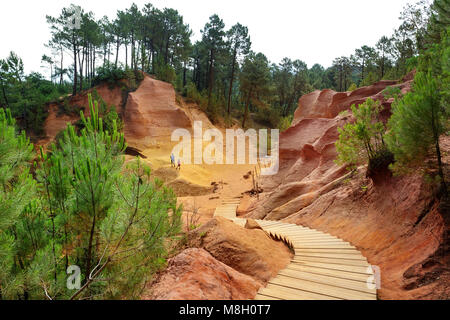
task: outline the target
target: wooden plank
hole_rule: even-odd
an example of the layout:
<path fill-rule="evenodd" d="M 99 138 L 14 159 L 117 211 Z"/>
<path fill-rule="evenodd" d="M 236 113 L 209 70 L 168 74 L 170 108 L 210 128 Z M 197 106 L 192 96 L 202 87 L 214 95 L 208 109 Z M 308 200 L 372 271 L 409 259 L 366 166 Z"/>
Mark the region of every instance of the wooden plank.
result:
<path fill-rule="evenodd" d="M 320 240 L 332 240 L 344 242 L 344 241 L 338 238 L 332 237 L 329 236 L 324 234 L 320 235 L 319 234 L 315 235 L 306 235 L 308 234 L 299 235 L 299 233 L 294 233 L 288 232 L 290 233 L 284 232 L 280 232 L 280 234 L 282 234 L 294 240 Z"/>
<path fill-rule="evenodd" d="M 295 228 L 301 230 L 313 230 L 303 227 L 295 225 L 297 224 L 281 223 L 276 223 L 272 224 L 264 224 L 269 228 L 273 227 L 286 228 L 291 228 L 291 229 Z"/>
<path fill-rule="evenodd" d="M 303 290 L 323 295 L 327 295 L 336 298 L 344 299 L 349 300 L 376 300 L 376 296 L 372 294 L 362 292 L 344 288 L 338 287 L 332 285 L 324 284 L 282 276 L 278 276 L 268 283 L 288 287 L 294 289 Z"/>
<path fill-rule="evenodd" d="M 328 236 L 325 234 L 317 231 L 311 230 L 300 230 L 295 227 L 295 229 L 289 229 L 277 227 L 278 226 L 272 227 L 265 227 L 263 226 L 264 229 L 268 231 L 281 233 L 286 234 L 288 234 L 292 236 L 304 236 L 302 237 L 309 236 Z"/>
<path fill-rule="evenodd" d="M 308 236 L 315 235 L 320 236 L 325 235 L 322 233 L 317 231 L 311 230 L 300 230 L 296 229 L 292 230 L 293 229 L 288 229 L 281 227 L 276 226 L 274 227 L 263 227 L 265 230 L 274 232 L 283 233 L 287 233 L 290 231 L 292 231 L 299 235 L 310 235 Z M 298 227 L 293 227 L 296 228 Z"/>
<path fill-rule="evenodd" d="M 371 275 L 347 271 L 343 271 L 339 270 L 325 268 L 302 265 L 291 263 L 285 270 L 301 271 L 307 273 L 322 275 L 331 276 L 339 278 L 352 280 L 359 281 L 365 283 L 370 279 Z M 372 279 L 372 284 L 376 280 Z"/>
<path fill-rule="evenodd" d="M 297 239 L 301 240 L 306 239 L 318 239 L 316 238 L 323 239 L 331 239 L 335 240 L 337 239 L 342 240 L 342 239 L 335 237 L 331 236 L 328 234 L 322 233 L 312 234 L 308 232 L 283 232 L 283 234 L 287 235 L 293 239 Z"/>
<path fill-rule="evenodd" d="M 376 299 L 376 290 L 372 290 L 367 287 L 367 281 L 373 272 L 368 269 L 369 265 L 365 257 L 351 244 L 331 235 L 309 228 L 279 221 L 255 220 L 263 229 L 275 239 L 279 239 L 292 244 L 295 250 L 295 256 L 286 269 L 279 272 L 278 276 L 270 281 L 266 288 L 261 289 L 255 299 L 264 300 L 274 300 L 278 299 L 297 300 L 355 299 Z M 215 209 L 217 214 L 228 217 L 238 225 L 245 226 L 247 219 L 236 218 L 236 211 L 240 200 L 223 200 L 223 205 Z"/>
<path fill-rule="evenodd" d="M 300 249 L 296 250 L 296 253 L 307 253 L 311 252 L 324 253 L 339 253 L 348 254 L 361 255 L 361 254 L 356 248 L 350 249 L 343 248 L 345 249 Z"/>
<path fill-rule="evenodd" d="M 321 244 L 316 244 L 302 243 L 294 242 L 293 240 L 294 248 L 295 249 L 344 249 L 346 248 L 349 249 L 354 249 L 354 247 L 350 245 L 345 243 L 341 244 L 327 244 L 329 243 Z"/>
<path fill-rule="evenodd" d="M 257 294 L 254 300 L 264 301 L 277 300 L 282 300 L 282 299 L 269 296 L 261 294 Z"/>
<path fill-rule="evenodd" d="M 293 225 L 289 225 L 285 223 L 279 222 L 272 222 L 268 223 L 264 222 L 257 222 L 264 226 L 269 228 L 270 227 L 281 226 L 279 227 L 284 226 L 295 226 Z"/>
<path fill-rule="evenodd" d="M 283 233 L 289 236 L 293 239 L 303 240 L 312 239 L 331 239 L 335 240 L 337 239 L 342 240 L 342 239 L 325 234 L 318 235 L 314 235 L 299 233 L 292 234 L 290 233 Z"/>
<path fill-rule="evenodd" d="M 318 257 L 322 258 L 339 259 L 363 261 L 367 262 L 367 259 L 361 255 L 350 254 L 334 253 L 324 253 L 319 252 L 313 253 L 309 252 L 305 253 L 303 252 L 299 252 L 295 251 L 295 257 L 300 257 L 298 258 L 307 257 Z"/>
<path fill-rule="evenodd" d="M 326 243 L 331 244 L 339 244 L 337 245 L 344 244 L 349 244 L 341 240 L 329 239 L 316 239 L 302 240 L 298 240 L 292 239 L 290 240 L 301 245 L 306 244 L 315 244 L 313 243 L 320 244 Z"/>
<path fill-rule="evenodd" d="M 312 257 L 301 257 L 295 256 L 293 260 L 294 261 L 305 262 L 303 261 L 310 262 L 316 262 L 334 264 L 346 265 L 357 266 L 367 267 L 370 265 L 366 262 L 364 261 L 355 260 L 341 259 L 330 258 Z"/>
<path fill-rule="evenodd" d="M 331 270 L 337 270 L 350 272 L 363 274 L 366 275 L 370 275 L 374 274 L 372 272 L 368 272 L 368 266 L 358 266 L 348 265 L 334 264 L 319 262 L 311 261 L 307 261 L 303 260 L 305 261 L 292 261 L 292 263 L 288 266 L 298 266 L 296 265 L 303 266 L 315 267 L 319 268 Z"/>
<path fill-rule="evenodd" d="M 326 295 L 318 294 L 313 292 L 309 292 L 304 290 L 295 289 L 288 287 L 269 283 L 266 288 L 260 290 L 259 294 L 275 297 L 279 299 L 288 300 L 340 300 L 340 299 Z"/>
<path fill-rule="evenodd" d="M 356 281 L 348 279 L 339 278 L 331 276 L 325 275 L 315 274 L 294 270 L 282 270 L 279 275 L 296 279 L 304 280 L 318 283 L 323 284 L 332 285 L 338 287 L 359 291 L 370 294 L 372 294 L 376 297 L 376 289 L 369 289 L 366 282 Z"/>

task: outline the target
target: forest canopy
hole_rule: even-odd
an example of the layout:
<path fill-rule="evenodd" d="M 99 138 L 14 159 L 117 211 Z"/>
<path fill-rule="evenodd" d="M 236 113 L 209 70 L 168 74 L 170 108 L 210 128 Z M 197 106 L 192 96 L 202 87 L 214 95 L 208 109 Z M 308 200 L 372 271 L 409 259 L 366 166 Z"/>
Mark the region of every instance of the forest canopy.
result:
<path fill-rule="evenodd" d="M 25 119 L 18 124 L 29 132 L 42 133 L 41 126 L 46 116 L 44 104 L 66 93 L 76 94 L 103 81 L 113 82 L 126 77 L 136 80 L 140 71 L 153 75 L 159 79 L 173 84 L 179 93 L 196 102 L 215 120 L 221 117 L 230 121 L 232 117 L 241 119 L 243 125 L 251 125 L 246 114 L 253 113 L 259 122 L 270 127 L 286 126 L 296 108 L 299 97 L 314 90 L 327 88 L 339 91 L 345 91 L 367 85 L 382 79 L 398 80 L 417 64 L 416 57 L 426 46 L 427 23 L 432 11 L 425 1 L 406 6 L 400 17 L 400 25 L 392 35 L 385 35 L 373 46 L 364 45 L 349 56 L 337 57 L 328 69 L 318 64 L 309 67 L 301 60 L 287 57 L 277 64 L 269 61 L 263 53 L 252 52 L 251 31 L 240 23 L 228 27 L 217 14 L 212 15 L 201 30 L 201 39 L 194 41 L 191 28 L 178 11 L 170 8 L 159 9 L 149 3 L 141 7 L 133 4 L 127 10 L 118 10 L 114 17 L 97 17 L 93 14 L 73 5 L 62 9 L 58 16 L 47 16 L 46 20 L 51 32 L 51 37 L 46 45 L 48 50 L 42 57 L 42 64 L 50 71 L 50 80 L 36 73 L 24 76 L 22 59 L 13 53 L 0 61 L 0 106 L 10 108 L 14 117 Z M 265 80 L 258 83 L 258 87 L 251 90 L 246 80 L 264 75 Z M 79 12 L 79 26 L 73 27 L 69 22 L 75 12 Z M 259 61 L 251 67 L 250 63 L 257 57 Z"/>

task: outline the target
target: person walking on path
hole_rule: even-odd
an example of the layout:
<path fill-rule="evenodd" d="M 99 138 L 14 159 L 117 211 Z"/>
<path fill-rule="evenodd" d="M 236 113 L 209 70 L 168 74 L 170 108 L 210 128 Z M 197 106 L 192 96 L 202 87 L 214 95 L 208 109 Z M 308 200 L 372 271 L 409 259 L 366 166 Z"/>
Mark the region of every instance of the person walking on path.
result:
<path fill-rule="evenodd" d="M 180 170 L 181 172 L 181 159 L 178 159 L 178 165 L 177 170 Z"/>
<path fill-rule="evenodd" d="M 171 161 L 171 165 L 172 167 L 176 167 L 175 161 L 175 157 L 173 153 L 172 153 L 170 157 Z"/>

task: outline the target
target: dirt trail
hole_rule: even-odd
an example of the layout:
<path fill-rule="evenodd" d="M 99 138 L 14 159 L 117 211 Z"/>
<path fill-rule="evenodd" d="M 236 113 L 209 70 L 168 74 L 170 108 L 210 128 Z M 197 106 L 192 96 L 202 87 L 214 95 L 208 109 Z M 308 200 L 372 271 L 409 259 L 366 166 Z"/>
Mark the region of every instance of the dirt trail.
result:
<path fill-rule="evenodd" d="M 198 224 L 203 224 L 213 217 L 214 210 L 224 199 L 241 195 L 246 192 L 252 189 L 252 177 L 244 178 L 248 173 L 254 169 L 255 165 L 225 165 L 215 164 L 211 165 L 203 164 L 199 165 L 191 164 L 182 164 L 180 172 L 170 166 L 170 156 L 176 143 L 166 139 L 160 139 L 156 146 L 142 150 L 141 153 L 146 156 L 145 162 L 150 165 L 153 171 L 157 177 L 167 181 L 170 186 L 174 186 L 173 177 L 177 183 L 174 188 L 177 194 L 183 195 L 178 198 L 180 204 L 183 204 L 186 214 L 190 215 L 193 211 L 197 211 L 199 220 Z M 198 190 L 199 186 L 204 191 L 197 195 L 189 195 L 194 190 Z"/>

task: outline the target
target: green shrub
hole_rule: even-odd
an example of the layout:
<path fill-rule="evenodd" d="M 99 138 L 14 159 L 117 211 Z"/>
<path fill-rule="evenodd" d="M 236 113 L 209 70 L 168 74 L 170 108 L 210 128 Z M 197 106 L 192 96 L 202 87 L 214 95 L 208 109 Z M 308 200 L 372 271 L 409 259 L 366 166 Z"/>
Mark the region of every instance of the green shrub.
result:
<path fill-rule="evenodd" d="M 347 91 L 353 91 L 357 89 L 358 88 L 356 84 L 354 83 L 352 83 L 349 87 Z"/>
<path fill-rule="evenodd" d="M 382 92 L 383 96 L 385 99 L 389 99 L 393 98 L 396 99 L 400 97 L 401 97 L 401 90 L 399 87 L 395 87 L 389 86 L 391 87 L 388 87 Z"/>
<path fill-rule="evenodd" d="M 383 159 L 388 158 L 386 152 L 386 146 L 384 141 L 385 127 L 383 123 L 378 121 L 378 115 L 382 109 L 381 102 L 373 100 L 369 98 L 366 102 L 357 107 L 354 104 L 351 108 L 356 122 L 347 124 L 342 128 L 338 128 L 339 134 L 339 139 L 336 143 L 336 148 L 338 152 L 338 158 L 336 162 L 341 165 L 345 164 L 349 165 L 352 170 L 359 165 L 366 163 L 374 162 L 368 165 L 378 168 L 383 161 L 378 161 L 379 158 Z"/>
<path fill-rule="evenodd" d="M 174 85 L 177 78 L 176 72 L 174 68 L 168 64 L 162 63 L 163 62 L 158 62 L 155 67 L 155 74 L 158 80 L 164 81 L 170 83 Z"/>
<path fill-rule="evenodd" d="M 105 66 L 98 67 L 97 70 L 97 74 L 93 81 L 93 85 L 95 86 L 100 84 L 106 82 L 112 86 L 117 85 L 118 82 L 126 78 L 126 74 L 124 70 L 119 67 L 116 68 L 114 65 L 110 65 L 106 64 Z"/>
<path fill-rule="evenodd" d="M 369 72 L 363 80 L 360 85 L 361 87 L 368 86 L 369 86 L 379 81 L 379 78 L 376 73 L 372 72 Z"/>
<path fill-rule="evenodd" d="M 291 115 L 287 117 L 281 117 L 279 122 L 278 129 L 281 131 L 279 132 L 283 132 L 290 128 L 292 124 L 294 117 L 295 116 Z"/>
<path fill-rule="evenodd" d="M 276 109 L 266 105 L 258 108 L 254 118 L 255 121 L 268 127 L 273 128 L 278 128 L 280 124 L 281 118 L 280 113 Z"/>

